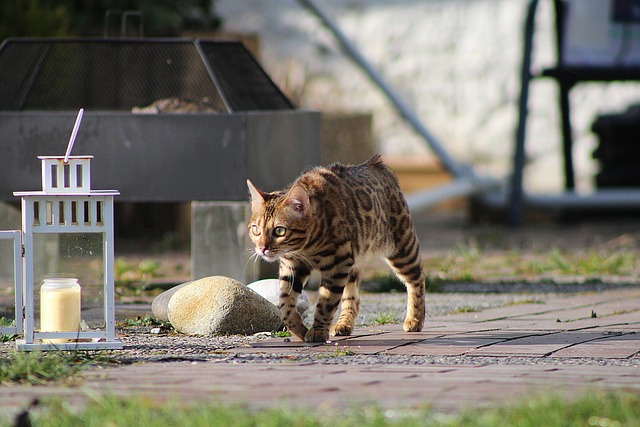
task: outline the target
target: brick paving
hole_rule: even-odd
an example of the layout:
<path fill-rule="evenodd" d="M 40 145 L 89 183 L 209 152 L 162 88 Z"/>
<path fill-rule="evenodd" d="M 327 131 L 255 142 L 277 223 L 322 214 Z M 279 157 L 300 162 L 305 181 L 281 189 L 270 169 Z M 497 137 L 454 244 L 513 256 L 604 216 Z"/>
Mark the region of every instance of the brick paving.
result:
<path fill-rule="evenodd" d="M 640 288 L 622 288 L 615 290 L 548 297 L 544 304 L 534 302 L 503 307 L 476 313 L 465 313 L 428 318 L 423 332 L 410 334 L 402 332 L 399 324 L 356 329 L 355 336 L 335 339 L 323 344 L 308 344 L 285 338 L 277 338 L 234 349 L 212 361 L 145 363 L 90 371 L 80 387 L 36 386 L 0 387 L 0 412 L 22 409 L 34 397 L 59 396 L 78 406 L 92 395 L 105 393 L 123 397 L 144 395 L 158 400 L 179 398 L 186 402 L 219 402 L 247 404 L 252 407 L 287 405 L 320 408 L 350 408 L 369 403 L 386 408 L 413 408 L 429 406 L 439 411 L 454 411 L 465 407 L 501 403 L 535 392 L 560 392 L 572 397 L 592 387 L 640 391 Z"/>

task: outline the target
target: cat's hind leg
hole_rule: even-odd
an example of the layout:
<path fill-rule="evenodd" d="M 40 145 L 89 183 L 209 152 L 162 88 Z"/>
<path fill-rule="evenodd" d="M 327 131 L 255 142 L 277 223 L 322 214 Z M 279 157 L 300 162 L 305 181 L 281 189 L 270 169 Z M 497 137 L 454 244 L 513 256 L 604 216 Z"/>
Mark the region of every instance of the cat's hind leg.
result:
<path fill-rule="evenodd" d="M 357 317 L 359 312 L 360 304 L 359 290 L 360 280 L 359 271 L 352 269 L 347 283 L 344 289 L 341 300 L 341 311 L 340 316 L 336 324 L 331 327 L 331 335 L 338 336 L 349 336 L 353 331 Z"/>
<path fill-rule="evenodd" d="M 302 340 L 304 340 L 307 330 L 296 308 L 298 299 L 310 275 L 310 269 L 304 264 L 286 260 L 281 260 L 279 272 L 280 288 L 279 303 L 278 307 L 284 324 L 293 335 Z"/>

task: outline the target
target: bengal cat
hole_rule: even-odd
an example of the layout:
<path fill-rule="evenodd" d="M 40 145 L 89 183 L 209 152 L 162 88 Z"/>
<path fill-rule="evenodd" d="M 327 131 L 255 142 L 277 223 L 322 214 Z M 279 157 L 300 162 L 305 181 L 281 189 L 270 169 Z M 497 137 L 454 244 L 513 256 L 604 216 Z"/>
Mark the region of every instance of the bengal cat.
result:
<path fill-rule="evenodd" d="M 378 155 L 357 166 L 347 166 L 337 163 L 327 167 L 317 167 L 303 174 L 285 190 L 269 193 L 263 192 L 247 181 L 251 196 L 251 214 L 249 232 L 257 254 L 268 262 L 279 261 L 280 298 L 279 309 L 284 323 L 293 335 L 308 342 L 325 341 L 330 335 L 350 335 L 354 328 L 360 305 L 359 293 L 360 275 L 359 267 L 368 256 L 375 255 L 383 256 L 396 274 L 404 283 L 408 294 L 407 311 L 403 326 L 405 331 L 420 331 L 423 327 L 425 308 L 425 278 L 420 262 L 419 245 L 406 202 L 395 175 L 382 161 Z M 296 309 L 296 303 L 313 269 L 321 271 L 321 280 L 313 325 L 308 330 Z M 336 324 L 330 328 L 336 309 L 341 303 L 341 312 Z"/>

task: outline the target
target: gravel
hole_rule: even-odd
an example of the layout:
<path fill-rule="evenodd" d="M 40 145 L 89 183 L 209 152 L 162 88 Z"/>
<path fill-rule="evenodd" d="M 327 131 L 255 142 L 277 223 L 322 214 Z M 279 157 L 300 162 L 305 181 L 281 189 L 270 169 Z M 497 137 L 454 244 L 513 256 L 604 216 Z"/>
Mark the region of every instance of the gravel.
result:
<path fill-rule="evenodd" d="M 270 334 L 258 334 L 251 336 L 232 335 L 224 336 L 195 336 L 178 334 L 171 332 L 151 333 L 153 327 L 137 327 L 120 330 L 119 335 L 125 346 L 124 350 L 117 352 L 117 359 L 126 363 L 145 361 L 173 361 L 224 360 L 229 358 L 229 350 L 239 347 L 250 347 L 252 343 L 272 338 Z M 471 294 L 429 294 L 426 308 L 427 318 L 450 313 L 461 308 L 479 310 L 496 307 L 526 299 L 531 299 L 530 295 L 493 294 L 489 295 Z M 395 316 L 399 323 L 404 315 L 407 295 L 399 292 L 389 294 L 362 294 L 361 311 L 357 326 L 376 325 L 376 317 L 383 313 L 387 316 Z M 265 358 L 258 356 L 255 361 L 277 360 L 278 356 Z M 306 317 L 307 324 L 311 324 L 313 317 L 313 309 Z M 244 357 L 233 360 L 237 363 L 240 359 L 245 362 L 255 360 L 250 357 Z"/>
<path fill-rule="evenodd" d="M 258 334 L 251 336 L 232 335 L 226 336 L 197 336 L 185 335 L 161 329 L 159 333 L 152 333 L 153 327 L 128 327 L 118 331 L 118 336 L 123 340 L 124 350 L 113 351 L 114 362 L 125 364 L 147 362 L 176 362 L 191 363 L 204 362 L 240 364 L 245 363 L 309 363 L 335 365 L 346 364 L 369 365 L 440 365 L 444 366 L 459 365 L 473 366 L 492 365 L 541 365 L 640 366 L 640 354 L 628 359 L 581 358 L 509 357 L 462 356 L 425 356 L 340 354 L 335 352 L 309 354 L 302 349 L 297 351 L 293 349 L 287 355 L 264 353 L 265 349 L 258 353 L 243 353 L 232 350 L 237 348 L 250 347 L 252 343 L 271 339 L 271 334 Z M 437 293 L 427 295 L 426 317 L 433 317 L 460 311 L 480 311 L 525 301 L 543 301 L 558 294 L 528 293 Z M 399 323 L 405 313 L 406 296 L 402 293 L 384 294 L 363 294 L 358 326 L 374 325 L 376 317 L 381 313 L 395 315 Z M 0 354 L 15 351 L 15 343 L 10 342 L 0 344 Z M 307 321 L 311 321 L 313 314 L 309 314 Z"/>
<path fill-rule="evenodd" d="M 253 336 L 229 336 L 203 337 L 180 335 L 173 333 L 152 334 L 149 327 L 124 331 L 121 336 L 126 349 L 117 353 L 117 359 L 123 363 L 146 362 L 165 362 L 174 361 L 191 362 L 208 361 L 222 363 L 293 363 L 340 364 L 374 365 L 381 364 L 406 365 L 461 365 L 478 366 L 491 364 L 528 365 L 597 365 L 640 366 L 640 356 L 627 359 L 514 357 L 436 356 L 368 355 L 342 355 L 330 352 L 322 354 L 311 354 L 293 349 L 286 355 L 264 353 L 265 349 L 258 353 L 244 353 L 234 352 L 233 348 L 248 347 L 253 343 L 270 339 L 271 334 L 257 334 Z M 526 301 L 544 301 L 552 296 L 559 297 L 553 294 L 469 293 L 442 293 L 440 294 L 428 294 L 426 310 L 427 322 L 429 317 L 439 316 L 462 310 L 467 311 L 479 311 Z M 358 327 L 376 324 L 374 319 L 382 313 L 395 314 L 399 322 L 404 318 L 406 295 L 401 293 L 389 294 L 363 294 Z M 309 314 L 307 322 L 311 322 L 313 314 Z"/>

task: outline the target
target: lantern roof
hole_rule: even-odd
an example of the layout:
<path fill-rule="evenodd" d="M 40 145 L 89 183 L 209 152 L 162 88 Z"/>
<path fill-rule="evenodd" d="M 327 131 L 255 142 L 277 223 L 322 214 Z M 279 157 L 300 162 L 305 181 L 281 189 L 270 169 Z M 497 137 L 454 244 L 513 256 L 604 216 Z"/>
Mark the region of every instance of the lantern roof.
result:
<path fill-rule="evenodd" d="M 78 155 L 72 156 L 68 154 L 64 156 L 37 156 L 41 160 L 42 168 L 42 190 L 38 191 L 14 192 L 14 196 L 82 196 L 101 195 L 99 196 L 119 195 L 119 192 L 115 190 L 92 190 L 90 185 L 91 179 L 90 161 L 94 157 L 90 155 Z"/>

